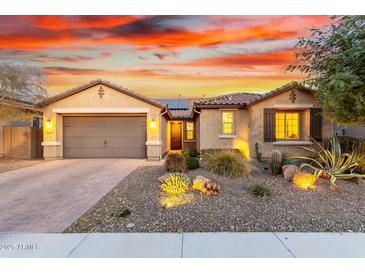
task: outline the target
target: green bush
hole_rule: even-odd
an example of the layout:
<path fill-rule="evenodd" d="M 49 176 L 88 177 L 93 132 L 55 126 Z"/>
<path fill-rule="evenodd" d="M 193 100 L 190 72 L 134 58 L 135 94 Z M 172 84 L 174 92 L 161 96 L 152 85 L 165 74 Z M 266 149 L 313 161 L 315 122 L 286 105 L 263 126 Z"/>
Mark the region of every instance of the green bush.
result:
<path fill-rule="evenodd" d="M 186 163 L 185 159 L 181 153 L 177 152 L 169 152 L 165 161 L 165 167 L 168 172 L 182 172 L 186 171 Z"/>
<path fill-rule="evenodd" d="M 209 170 L 222 176 L 234 178 L 237 177 L 246 177 L 250 175 L 252 170 L 252 167 L 241 153 L 236 151 L 228 150 L 214 150 L 211 152 L 205 153 L 203 157 L 203 162 L 205 167 Z"/>
<path fill-rule="evenodd" d="M 187 157 L 186 159 L 185 157 L 187 167 L 189 170 L 193 170 L 199 168 L 199 162 L 198 158 L 194 157 Z"/>
<path fill-rule="evenodd" d="M 261 185 L 253 185 L 248 188 L 248 192 L 252 194 L 253 195 L 263 198 L 266 198 L 271 196 L 271 189 L 265 186 Z"/>
<path fill-rule="evenodd" d="M 197 152 L 196 150 L 188 149 L 184 149 L 182 152 L 183 156 L 188 157 L 197 157 Z"/>

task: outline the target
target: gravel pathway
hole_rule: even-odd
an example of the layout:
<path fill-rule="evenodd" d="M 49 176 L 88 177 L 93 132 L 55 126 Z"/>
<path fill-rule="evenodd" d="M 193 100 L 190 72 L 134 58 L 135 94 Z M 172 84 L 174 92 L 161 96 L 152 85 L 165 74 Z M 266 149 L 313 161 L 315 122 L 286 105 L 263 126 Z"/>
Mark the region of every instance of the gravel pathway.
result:
<path fill-rule="evenodd" d="M 192 203 L 176 207 L 165 209 L 159 205 L 160 185 L 156 178 L 164 174 L 163 166 L 155 167 L 140 167 L 133 172 L 69 228 L 64 232 L 183 232 L 232 231 L 314 231 L 334 231 L 338 232 L 349 231 L 365 232 L 365 184 L 358 184 L 351 182 L 338 182 L 341 192 L 331 191 L 325 181 L 320 181 L 315 190 L 306 191 L 289 184 L 280 176 L 275 177 L 265 174 L 255 175 L 248 179 L 237 179 L 233 180 L 221 177 L 203 169 L 199 169 L 189 172 L 190 177 L 202 175 L 216 181 L 221 187 L 221 194 L 216 197 L 202 197 L 198 192 L 194 192 L 195 199 Z M 266 199 L 256 197 L 247 192 L 247 187 L 257 183 L 268 186 L 272 191 L 271 197 Z M 110 215 L 126 208 L 130 209 L 132 214 L 124 218 L 118 218 Z M 133 228 L 125 228 L 130 223 L 136 224 Z"/>

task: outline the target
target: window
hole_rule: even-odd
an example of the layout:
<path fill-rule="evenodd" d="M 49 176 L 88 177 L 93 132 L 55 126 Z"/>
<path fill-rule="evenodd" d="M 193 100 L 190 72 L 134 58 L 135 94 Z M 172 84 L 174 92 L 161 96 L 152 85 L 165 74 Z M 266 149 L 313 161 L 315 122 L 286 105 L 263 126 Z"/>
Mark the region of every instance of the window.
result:
<path fill-rule="evenodd" d="M 222 134 L 231 135 L 233 135 L 235 130 L 234 127 L 234 112 L 232 111 L 223 111 L 222 114 Z"/>
<path fill-rule="evenodd" d="M 186 122 L 186 139 L 189 140 L 193 140 L 194 138 L 194 123 L 192 122 Z"/>
<path fill-rule="evenodd" d="M 276 115 L 276 138 L 279 139 L 299 139 L 299 113 L 297 112 L 277 112 Z"/>

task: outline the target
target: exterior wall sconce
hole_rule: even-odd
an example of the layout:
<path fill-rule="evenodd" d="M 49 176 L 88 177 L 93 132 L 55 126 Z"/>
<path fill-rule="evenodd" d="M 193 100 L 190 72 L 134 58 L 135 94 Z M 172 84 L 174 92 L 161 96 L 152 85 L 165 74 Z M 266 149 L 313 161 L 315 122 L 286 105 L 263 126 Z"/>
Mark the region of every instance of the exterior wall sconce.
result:
<path fill-rule="evenodd" d="M 157 124 L 155 118 L 153 118 L 150 122 L 150 127 L 153 129 L 157 127 Z"/>
<path fill-rule="evenodd" d="M 52 123 L 50 119 L 47 119 L 45 125 L 47 129 L 52 129 Z"/>

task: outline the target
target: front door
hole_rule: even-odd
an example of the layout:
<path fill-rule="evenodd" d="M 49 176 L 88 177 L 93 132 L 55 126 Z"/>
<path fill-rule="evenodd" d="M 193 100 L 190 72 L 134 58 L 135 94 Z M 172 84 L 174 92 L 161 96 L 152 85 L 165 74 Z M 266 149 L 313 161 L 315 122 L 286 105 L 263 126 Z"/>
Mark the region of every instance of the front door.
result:
<path fill-rule="evenodd" d="M 182 148 L 182 140 L 181 142 L 182 134 L 182 123 L 180 122 L 171 122 L 171 150 L 181 150 Z"/>

